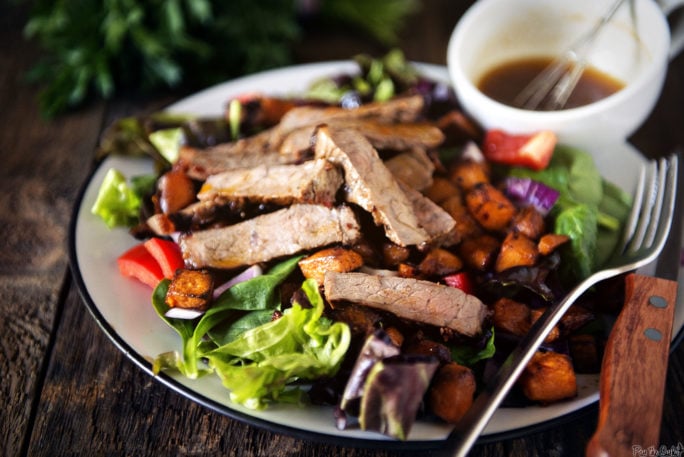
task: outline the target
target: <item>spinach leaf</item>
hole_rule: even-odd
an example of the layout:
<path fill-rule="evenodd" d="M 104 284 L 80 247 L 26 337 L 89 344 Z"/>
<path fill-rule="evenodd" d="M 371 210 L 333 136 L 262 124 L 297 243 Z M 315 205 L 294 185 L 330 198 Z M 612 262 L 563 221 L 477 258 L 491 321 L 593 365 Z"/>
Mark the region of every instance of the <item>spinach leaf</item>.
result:
<path fill-rule="evenodd" d="M 512 168 L 507 172 L 512 176 L 529 178 L 543 183 L 559 191 L 561 195 L 550 214 L 555 221 L 554 232 L 569 236 L 571 240 L 570 248 L 563 249 L 562 269 L 567 282 L 573 282 L 583 279 L 601 266 L 615 248 L 623 224 L 631 206 L 631 199 L 616 186 L 602 178 L 590 154 L 579 149 L 558 144 L 548 168 L 540 171 L 534 171 L 524 168 Z"/>

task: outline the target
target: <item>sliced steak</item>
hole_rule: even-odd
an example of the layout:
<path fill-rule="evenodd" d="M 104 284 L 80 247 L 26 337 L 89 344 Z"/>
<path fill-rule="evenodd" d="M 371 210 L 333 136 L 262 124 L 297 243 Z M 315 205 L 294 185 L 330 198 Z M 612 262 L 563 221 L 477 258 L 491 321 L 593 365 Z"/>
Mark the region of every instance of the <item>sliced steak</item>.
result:
<path fill-rule="evenodd" d="M 159 236 L 168 236 L 175 232 L 192 230 L 215 223 L 219 221 L 224 221 L 233 214 L 238 212 L 242 208 L 229 202 L 224 202 L 205 200 L 207 201 L 197 201 L 187 206 L 176 212 L 167 214 L 159 213 L 149 217 L 146 221 L 147 227 Z"/>
<path fill-rule="evenodd" d="M 435 168 L 434 164 L 423 148 L 413 148 L 397 155 L 385 161 L 386 166 L 397 179 L 415 190 L 421 191 L 432 185 Z"/>
<path fill-rule="evenodd" d="M 349 127 L 353 127 L 360 131 L 371 143 L 377 150 L 386 150 L 403 151 L 416 148 L 427 149 L 433 149 L 439 146 L 444 140 L 444 134 L 435 126 L 428 123 L 398 123 L 390 124 L 378 121 L 374 119 L 358 121 L 354 124 L 349 123 Z M 331 124 L 337 127 L 337 122 Z"/>
<path fill-rule="evenodd" d="M 377 150 L 405 151 L 413 149 L 434 149 L 444 141 L 444 134 L 436 127 L 428 123 L 398 123 L 390 124 L 373 119 L 333 119 L 323 120 L 319 123 L 299 128 L 288 133 L 280 146 L 280 153 L 288 155 L 302 155 L 312 147 L 316 128 L 321 123 L 338 128 L 354 128 L 364 135 Z"/>
<path fill-rule="evenodd" d="M 316 159 L 296 165 L 261 165 L 253 168 L 228 171 L 208 177 L 198 195 L 199 200 L 237 201 L 244 200 L 257 203 L 271 203 L 279 205 L 287 205 L 295 203 L 315 203 L 330 206 L 334 204 L 337 191 L 343 183 L 343 178 L 341 170 L 331 163 L 323 159 Z"/>
<path fill-rule="evenodd" d="M 301 160 L 301 156 L 282 154 L 278 152 L 278 143 L 274 137 L 274 129 L 269 129 L 253 136 L 227 143 L 222 143 L 215 146 L 203 149 L 185 146 L 180 149 L 179 164 L 192 179 L 203 180 L 211 175 L 234 169 L 251 168 L 260 165 L 275 165 L 296 163 Z"/>
<path fill-rule="evenodd" d="M 255 135 L 232 142 L 219 144 L 210 148 L 202 149 L 186 146 L 181 148 L 179 162 L 188 175 L 194 179 L 203 180 L 210 175 L 238 168 L 249 168 L 263 164 L 275 165 L 296 163 L 306 159 L 303 155 L 309 148 L 310 135 L 305 131 L 325 122 L 349 122 L 364 119 L 372 119 L 378 122 L 390 123 L 397 122 L 415 122 L 422 114 L 425 103 L 421 95 L 396 98 L 387 102 L 366 104 L 354 109 L 335 107 L 302 106 L 289 110 L 282 118 L 279 124 Z M 434 126 L 424 127 L 417 129 L 422 133 L 419 137 L 431 144 L 443 141 L 443 134 Z M 283 146 L 290 134 L 295 135 Z M 391 141 L 387 137 L 392 133 L 385 133 L 386 142 Z M 408 130 L 404 136 L 408 136 Z"/>
<path fill-rule="evenodd" d="M 431 282 L 409 278 L 370 275 L 363 273 L 340 273 L 331 271 L 325 274 L 324 291 L 326 299 L 331 302 L 351 302 L 390 312 L 402 318 L 449 329 L 466 336 L 472 337 L 481 333 L 483 324 L 488 314 L 486 306 L 476 297 L 465 293 L 459 289 Z"/>
<path fill-rule="evenodd" d="M 349 207 L 329 208 L 321 205 L 303 204 L 296 204 L 289 207 L 242 222 L 228 227 L 198 231 L 181 236 L 179 243 L 187 265 L 197 268 L 208 267 L 229 269 L 262 262 L 335 243 L 351 244 L 359 240 L 361 236 L 360 227 L 353 212 Z"/>
<path fill-rule="evenodd" d="M 400 181 L 400 186 L 412 205 L 413 211 L 417 219 L 419 224 L 429 235 L 431 245 L 438 245 L 449 246 L 457 243 L 459 239 L 455 232 L 456 222 L 448 212 L 418 191 L 408 186 L 404 183 Z"/>
<path fill-rule="evenodd" d="M 318 130 L 316 135 L 315 154 L 316 158 L 324 158 L 342 167 L 344 170 L 348 201 L 356 204 L 371 213 L 376 224 L 384 226 L 386 235 L 392 241 L 400 246 L 423 245 L 429 240 L 429 235 L 420 227 L 411 203 L 399 186 L 396 180 L 384 164 L 377 152 L 363 135 L 352 129 L 337 129 L 323 125 Z"/>
<path fill-rule="evenodd" d="M 335 106 L 327 107 L 304 106 L 295 108 L 287 112 L 282 118 L 277 128 L 283 137 L 293 131 L 303 127 L 313 126 L 323 123 L 332 123 L 340 121 L 371 119 L 385 123 L 393 123 L 400 122 L 405 123 L 416 122 L 422 115 L 424 107 L 423 97 L 419 95 L 398 97 L 385 102 L 377 102 L 365 104 L 353 109 L 348 109 Z"/>

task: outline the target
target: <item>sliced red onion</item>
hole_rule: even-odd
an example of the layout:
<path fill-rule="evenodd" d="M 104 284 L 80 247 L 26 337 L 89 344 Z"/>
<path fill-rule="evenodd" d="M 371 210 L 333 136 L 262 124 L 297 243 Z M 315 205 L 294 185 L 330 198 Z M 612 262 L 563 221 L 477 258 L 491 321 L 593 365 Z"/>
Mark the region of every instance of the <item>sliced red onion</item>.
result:
<path fill-rule="evenodd" d="M 547 215 L 550 210 L 556 202 L 560 194 L 558 191 L 540 182 L 528 178 L 508 177 L 505 181 L 505 190 L 508 196 L 520 203 L 533 206 L 543 215 Z"/>
<path fill-rule="evenodd" d="M 236 276 L 224 283 L 220 286 L 214 289 L 213 296 L 215 298 L 219 297 L 220 295 L 234 285 L 254 278 L 259 276 L 263 274 L 263 269 L 258 265 L 253 265 L 242 272 Z"/>
<path fill-rule="evenodd" d="M 166 317 L 170 318 L 191 320 L 196 318 L 205 313 L 203 311 L 196 309 L 183 308 L 177 307 L 173 307 L 168 310 L 165 314 Z"/>

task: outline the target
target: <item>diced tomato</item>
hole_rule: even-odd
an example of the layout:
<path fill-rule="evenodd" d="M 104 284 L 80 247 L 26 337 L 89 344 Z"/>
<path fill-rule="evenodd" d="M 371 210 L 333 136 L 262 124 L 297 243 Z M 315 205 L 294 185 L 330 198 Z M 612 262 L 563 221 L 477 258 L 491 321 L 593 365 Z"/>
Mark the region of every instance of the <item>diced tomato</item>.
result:
<path fill-rule="evenodd" d="M 450 275 L 444 276 L 443 279 L 446 285 L 460 289 L 464 292 L 470 294 L 474 293 L 474 287 L 472 279 L 468 273 L 464 271 L 462 271 Z"/>
<path fill-rule="evenodd" d="M 507 165 L 527 167 L 536 170 L 541 170 L 547 167 L 550 161 L 557 142 L 557 135 L 551 131 L 542 131 L 532 134 L 511 134 L 494 128 L 486 133 L 483 145 L 483 152 L 486 158 L 493 162 Z"/>
<path fill-rule="evenodd" d="M 164 277 L 161 269 L 157 261 L 146 248 L 144 244 L 138 244 L 121 255 L 117 260 L 119 269 L 122 275 L 135 278 L 154 289 Z"/>
<path fill-rule="evenodd" d="M 148 240 L 143 245 L 156 261 L 160 268 L 162 273 L 165 278 L 172 279 L 176 271 L 177 270 L 184 267 L 184 260 L 179 246 L 175 242 L 155 237 Z"/>

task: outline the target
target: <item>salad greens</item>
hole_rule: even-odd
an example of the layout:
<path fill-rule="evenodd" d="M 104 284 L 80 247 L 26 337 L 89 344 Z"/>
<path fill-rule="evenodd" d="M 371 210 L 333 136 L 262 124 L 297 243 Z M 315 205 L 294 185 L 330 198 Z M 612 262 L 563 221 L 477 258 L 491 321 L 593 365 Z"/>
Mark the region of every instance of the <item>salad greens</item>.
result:
<path fill-rule="evenodd" d="M 183 354 L 174 352 L 162 354 L 154 361 L 153 370 L 156 374 L 163 370 L 177 370 L 186 377 L 193 378 L 213 372 L 220 377 L 223 383 L 230 391 L 232 401 L 256 409 L 262 408 L 272 401 L 297 401 L 302 392 L 290 386 L 294 381 L 315 379 L 335 375 L 351 342 L 350 328 L 344 323 L 334 323 L 322 316 L 324 304 L 315 281 L 307 280 L 301 285 L 308 303 L 293 302 L 292 307 L 284 310 L 278 319 L 272 321 L 273 312 L 280 309 L 280 299 L 277 288 L 296 267 L 300 257 L 295 257 L 277 265 L 265 274 L 235 285 L 222 294 L 214 305 L 200 319 L 193 321 L 165 317 L 168 307 L 164 301 L 169 281 L 161 282 L 153 294 L 153 304 L 160 317 L 179 333 L 183 342 Z M 222 338 L 212 338 L 211 331 L 219 326 L 223 328 Z"/>
<path fill-rule="evenodd" d="M 451 355 L 453 360 L 458 363 L 465 366 L 471 367 L 481 360 L 485 360 L 493 357 L 496 351 L 495 342 L 495 335 L 494 326 L 490 330 L 489 335 L 484 346 L 480 348 L 469 345 L 460 345 L 451 347 Z"/>
<path fill-rule="evenodd" d="M 542 171 L 534 171 L 526 168 L 516 167 L 509 170 L 510 176 L 531 178 L 559 191 L 560 195 L 550 214 L 555 221 L 555 232 L 570 236 L 570 252 L 566 251 L 561 264 L 565 275 L 573 281 L 580 280 L 588 276 L 606 260 L 615 248 L 621 234 L 620 229 L 631 207 L 631 198 L 616 186 L 606 181 L 600 174 L 590 154 L 579 149 L 559 144 L 555 150 L 549 166 Z"/>
<path fill-rule="evenodd" d="M 139 212 L 143 197 L 152 187 L 156 181 L 156 176 L 141 176 L 132 178 L 130 184 L 122 173 L 115 169 L 110 169 L 106 174 L 100 187 L 94 204 L 91 209 L 92 214 L 100 216 L 109 228 L 117 226 L 131 226 L 138 222 Z"/>

